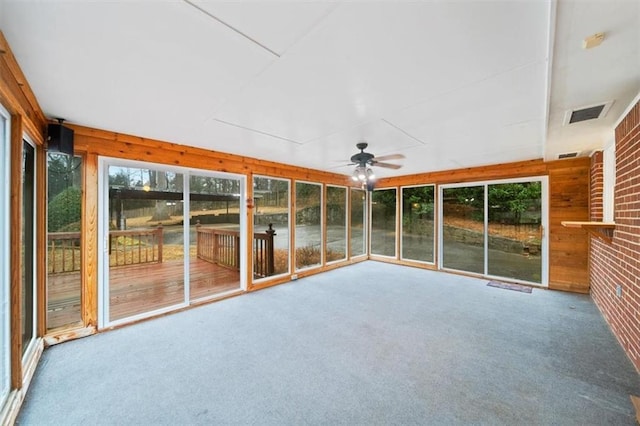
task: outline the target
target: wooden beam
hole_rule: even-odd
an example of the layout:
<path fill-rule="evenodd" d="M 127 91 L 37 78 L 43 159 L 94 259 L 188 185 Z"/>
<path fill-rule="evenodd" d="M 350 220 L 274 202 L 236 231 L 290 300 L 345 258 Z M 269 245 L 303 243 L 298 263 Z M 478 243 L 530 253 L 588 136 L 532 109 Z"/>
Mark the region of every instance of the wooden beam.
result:
<path fill-rule="evenodd" d="M 15 57 L 12 52 L 6 39 L 0 30 L 0 99 L 4 105 L 12 114 L 16 114 L 22 116 L 24 120 L 22 133 L 28 134 L 35 144 L 42 145 L 44 142 L 44 132 L 46 123 L 46 119 Z"/>
<path fill-rule="evenodd" d="M 11 325 L 11 387 L 17 389 L 21 389 L 23 376 L 22 365 L 22 302 L 22 266 L 23 262 L 22 255 L 22 232 L 21 234 L 23 196 L 22 191 L 23 139 L 22 116 L 16 114 L 11 117 L 11 157 L 15 161 L 11 161 L 10 206 L 10 285 L 11 303 L 10 307 Z"/>
<path fill-rule="evenodd" d="M 47 198 L 47 155 L 42 145 L 36 146 L 36 199 L 35 203 L 36 213 L 36 233 L 35 237 L 36 251 L 35 267 L 36 269 L 36 292 L 34 296 L 36 299 L 37 321 L 36 332 L 38 337 L 43 337 L 46 333 L 47 291 L 46 285 L 47 279 Z"/>
<path fill-rule="evenodd" d="M 98 244 L 98 156 L 94 154 L 83 155 L 83 175 L 81 229 L 82 233 L 81 245 L 82 249 L 81 260 L 82 266 L 81 291 L 82 319 L 85 327 L 97 328 L 98 322 L 98 254 L 97 250 Z"/>

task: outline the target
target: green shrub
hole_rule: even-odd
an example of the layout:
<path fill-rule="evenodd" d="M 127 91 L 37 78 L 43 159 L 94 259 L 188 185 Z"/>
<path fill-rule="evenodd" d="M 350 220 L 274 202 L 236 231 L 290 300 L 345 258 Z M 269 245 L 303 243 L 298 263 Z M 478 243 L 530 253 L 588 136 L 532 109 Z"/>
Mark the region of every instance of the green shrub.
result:
<path fill-rule="evenodd" d="M 80 231 L 81 209 L 81 191 L 77 188 L 73 187 L 69 187 L 58 194 L 48 203 L 48 232 L 76 231 Z"/>

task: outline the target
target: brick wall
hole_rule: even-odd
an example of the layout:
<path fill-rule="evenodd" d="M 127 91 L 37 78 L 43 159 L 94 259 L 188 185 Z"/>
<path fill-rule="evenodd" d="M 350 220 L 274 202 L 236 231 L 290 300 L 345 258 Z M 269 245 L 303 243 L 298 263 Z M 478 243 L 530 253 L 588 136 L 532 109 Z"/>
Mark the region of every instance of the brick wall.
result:
<path fill-rule="evenodd" d="M 616 226 L 611 244 L 592 236 L 590 254 L 590 280 L 592 297 L 636 368 L 640 371 L 640 101 L 631 110 L 616 129 L 616 184 L 614 194 L 614 215 Z M 602 198 L 602 192 L 596 185 L 590 189 L 595 207 L 598 200 Z M 598 164 L 596 160 L 592 164 L 592 172 L 599 173 Z M 616 295 L 617 285 L 621 287 L 621 296 Z M 598 217 L 596 213 L 592 218 Z"/>

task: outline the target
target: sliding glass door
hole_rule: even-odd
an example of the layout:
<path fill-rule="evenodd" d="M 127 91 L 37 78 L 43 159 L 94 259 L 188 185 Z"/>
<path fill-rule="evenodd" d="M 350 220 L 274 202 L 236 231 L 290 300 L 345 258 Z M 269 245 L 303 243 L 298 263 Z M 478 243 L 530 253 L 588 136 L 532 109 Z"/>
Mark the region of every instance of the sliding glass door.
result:
<path fill-rule="evenodd" d="M 542 242 L 543 234 L 542 219 L 543 215 L 542 204 L 542 184 L 539 180 L 531 182 L 524 182 L 493 184 L 487 186 L 488 198 L 488 248 L 487 253 L 488 275 L 501 276 L 542 284 L 542 259 L 543 251 Z"/>
<path fill-rule="evenodd" d="M 442 185 L 441 190 L 441 222 L 440 229 L 441 241 L 440 264 L 443 268 L 547 286 L 547 278 L 545 257 L 546 245 L 543 229 L 546 223 L 546 192 L 547 178 L 535 178 L 456 185 Z"/>
<path fill-rule="evenodd" d="M 186 306 L 193 301 L 216 297 L 228 292 L 240 290 L 243 237 L 240 200 L 243 189 L 242 179 L 221 174 L 133 162 L 105 160 L 103 170 L 103 198 L 106 207 L 101 228 L 103 233 L 102 262 L 102 302 L 101 325 L 110 325 L 131 321 Z"/>
<path fill-rule="evenodd" d="M 108 245 L 108 291 L 109 322 L 136 316 L 183 303 L 185 298 L 184 275 L 184 247 L 183 174 L 150 167 L 126 167 L 111 165 L 108 169 L 109 200 Z"/>

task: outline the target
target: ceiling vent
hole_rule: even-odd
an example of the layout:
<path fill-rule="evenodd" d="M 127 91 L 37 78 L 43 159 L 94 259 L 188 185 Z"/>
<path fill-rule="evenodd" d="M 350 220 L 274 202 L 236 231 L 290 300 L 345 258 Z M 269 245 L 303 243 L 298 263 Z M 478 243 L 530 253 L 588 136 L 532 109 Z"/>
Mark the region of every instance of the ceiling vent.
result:
<path fill-rule="evenodd" d="M 579 152 L 569 152 L 567 153 L 563 153 L 558 155 L 558 159 L 562 159 L 573 158 L 577 157 L 579 154 Z"/>
<path fill-rule="evenodd" d="M 566 111 L 564 119 L 564 125 L 567 125 L 584 121 L 599 119 L 605 117 L 610 108 L 614 101 L 610 101 L 608 102 L 602 103 L 583 107 L 576 109 Z"/>

